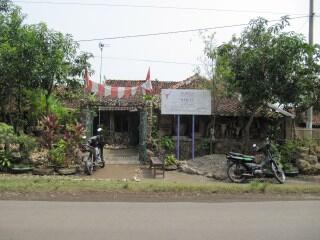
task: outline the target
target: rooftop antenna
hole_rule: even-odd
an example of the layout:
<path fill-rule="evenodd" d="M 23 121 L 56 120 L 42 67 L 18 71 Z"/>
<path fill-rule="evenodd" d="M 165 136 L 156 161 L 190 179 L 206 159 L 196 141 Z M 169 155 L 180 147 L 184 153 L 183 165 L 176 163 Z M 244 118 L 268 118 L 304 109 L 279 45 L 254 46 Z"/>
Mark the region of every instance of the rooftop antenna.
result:
<path fill-rule="evenodd" d="M 103 49 L 105 46 L 105 44 L 101 42 L 99 42 L 100 54 L 100 77 L 99 82 L 101 86 L 102 80 L 102 67 L 103 53 Z M 101 109 L 100 105 L 98 111 L 99 119 L 99 129 L 101 126 Z M 100 93 L 99 98 L 100 103 L 101 105 L 102 100 L 102 96 Z"/>
<path fill-rule="evenodd" d="M 101 84 L 102 76 L 102 52 L 104 47 L 104 43 L 100 42 L 99 41 L 100 55 L 100 79 L 99 83 Z M 99 106 L 99 128 L 101 125 L 101 112 L 100 114 L 101 110 Z M 101 105 L 102 98 L 101 93 L 100 96 L 100 103 Z"/>

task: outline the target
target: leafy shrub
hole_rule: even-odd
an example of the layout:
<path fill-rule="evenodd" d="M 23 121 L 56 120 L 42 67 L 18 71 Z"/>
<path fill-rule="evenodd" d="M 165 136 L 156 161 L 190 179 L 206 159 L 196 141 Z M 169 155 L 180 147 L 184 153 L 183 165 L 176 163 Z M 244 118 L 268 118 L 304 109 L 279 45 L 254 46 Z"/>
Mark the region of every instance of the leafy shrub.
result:
<path fill-rule="evenodd" d="M 290 162 L 296 158 L 299 153 L 301 148 L 309 148 L 307 149 L 314 148 L 312 147 L 316 144 L 311 140 L 309 139 L 297 139 L 288 141 L 284 144 L 279 146 L 279 151 L 281 155 L 282 160 L 288 162 Z"/>
<path fill-rule="evenodd" d="M 272 145 L 272 149 L 273 155 L 279 159 L 282 166 L 285 171 L 290 171 L 294 169 L 295 169 L 295 164 L 301 152 L 301 148 L 305 148 L 308 150 L 310 150 L 314 148 L 316 144 L 315 143 L 315 142 L 310 139 L 297 139 L 293 140 L 290 140 L 283 144 L 279 145 Z"/>
<path fill-rule="evenodd" d="M 4 151 L 0 151 L 0 170 L 2 171 L 6 171 L 9 167 L 10 169 L 11 164 L 11 160 L 12 158 L 10 154 L 10 153 Z"/>
<path fill-rule="evenodd" d="M 170 152 L 174 150 L 175 145 L 173 141 L 170 137 L 166 136 L 165 136 L 160 139 L 160 143 L 161 147 L 162 147 L 168 151 Z"/>
<path fill-rule="evenodd" d="M 30 153 L 37 145 L 35 139 L 29 136 L 24 134 L 19 136 L 15 134 L 14 135 L 13 127 L 4 123 L 0 123 L 0 144 L 4 144 L 5 146 L 5 158 L 9 158 L 11 161 L 12 153 L 12 149 L 10 149 L 10 146 L 17 145 L 22 158 L 28 158 Z"/>
<path fill-rule="evenodd" d="M 46 147 L 50 149 L 52 148 L 52 144 L 53 144 L 57 136 L 58 131 L 60 127 L 58 122 L 58 118 L 56 115 L 52 114 L 50 114 L 50 115 L 42 117 L 40 124 L 41 128 L 42 126 L 43 132 L 41 136 L 42 138 L 42 144 Z"/>
<path fill-rule="evenodd" d="M 16 140 L 17 136 L 14 133 L 13 127 L 5 123 L 1 122 L 0 123 L 0 144 L 8 144 L 16 142 Z"/>
<path fill-rule="evenodd" d="M 28 90 L 30 89 L 24 89 L 24 94 L 26 98 L 25 101 L 24 111 L 28 113 L 26 117 L 29 123 L 36 125 L 36 124 L 39 119 L 46 111 L 46 101 L 45 96 L 43 92 L 43 90 L 37 89 Z"/>
<path fill-rule="evenodd" d="M 36 123 L 40 117 L 46 114 L 48 109 L 50 113 L 56 115 L 59 120 L 62 124 L 64 124 L 69 123 L 73 118 L 73 111 L 67 108 L 62 105 L 58 98 L 53 95 L 49 96 L 48 103 L 48 108 L 46 105 L 46 99 L 45 94 L 43 90 L 37 90 L 24 90 L 25 95 L 26 97 L 25 112 L 28 112 L 27 117 L 28 122 L 32 124 L 36 124 Z"/>
<path fill-rule="evenodd" d="M 158 117 L 157 115 L 153 115 L 152 118 L 152 128 L 151 135 L 153 139 L 158 139 L 159 135 L 158 126 Z"/>
<path fill-rule="evenodd" d="M 80 143 L 84 142 L 83 141 L 82 137 L 85 133 L 85 129 L 83 125 L 79 123 L 75 123 L 77 124 L 73 124 L 67 125 L 64 137 L 65 142 L 66 140 L 67 146 L 66 152 L 67 158 L 68 160 L 73 161 L 77 160 L 77 155 L 76 153 L 79 148 Z"/>
<path fill-rule="evenodd" d="M 85 128 L 82 124 L 77 122 L 78 123 L 72 124 L 68 124 L 66 127 L 65 136 L 64 134 L 64 139 L 71 147 L 75 147 L 79 145 L 82 141 L 82 137 L 85 133 Z"/>
<path fill-rule="evenodd" d="M 143 95 L 143 100 L 145 101 L 149 101 L 153 100 L 154 96 L 152 95 Z"/>
<path fill-rule="evenodd" d="M 206 138 L 202 140 L 200 145 L 200 149 L 199 149 L 201 152 L 208 153 L 210 149 L 210 139 L 208 138 Z"/>
<path fill-rule="evenodd" d="M 48 103 L 49 103 L 49 111 L 57 117 L 60 123 L 64 125 L 69 123 L 73 121 L 74 117 L 74 111 L 63 106 L 60 101 L 53 96 L 50 96 Z"/>
<path fill-rule="evenodd" d="M 19 150 L 21 154 L 22 158 L 27 158 L 31 155 L 30 154 L 37 146 L 38 145 L 36 140 L 32 137 L 24 134 L 17 137 L 17 143 L 19 143 Z"/>
<path fill-rule="evenodd" d="M 57 142 L 59 143 L 54 144 L 52 148 L 49 151 L 49 156 L 52 163 L 57 166 L 61 167 L 65 165 L 66 156 L 67 144 L 65 140 L 61 139 Z"/>
<path fill-rule="evenodd" d="M 165 159 L 165 165 L 167 166 L 176 165 L 178 163 L 176 157 L 172 154 L 168 155 L 167 155 Z"/>

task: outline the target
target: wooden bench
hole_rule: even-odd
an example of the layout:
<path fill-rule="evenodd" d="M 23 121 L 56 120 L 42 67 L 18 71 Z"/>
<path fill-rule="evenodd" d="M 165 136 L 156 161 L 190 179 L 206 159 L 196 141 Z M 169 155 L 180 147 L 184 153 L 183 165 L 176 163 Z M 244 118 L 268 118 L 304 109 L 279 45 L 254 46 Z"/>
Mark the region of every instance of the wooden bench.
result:
<path fill-rule="evenodd" d="M 153 176 L 155 179 L 157 174 L 158 175 L 162 174 L 163 178 L 165 177 L 165 165 L 164 160 L 163 162 L 160 158 L 156 157 L 151 157 L 150 160 L 150 168 L 153 169 Z M 159 172 L 161 173 L 158 173 Z"/>

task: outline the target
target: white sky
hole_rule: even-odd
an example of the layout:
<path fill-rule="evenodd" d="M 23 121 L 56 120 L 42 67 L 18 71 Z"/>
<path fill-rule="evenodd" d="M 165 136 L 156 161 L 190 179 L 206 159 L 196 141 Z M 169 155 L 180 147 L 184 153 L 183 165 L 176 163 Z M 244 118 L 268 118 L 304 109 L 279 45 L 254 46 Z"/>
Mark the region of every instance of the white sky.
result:
<path fill-rule="evenodd" d="M 48 0 L 52 2 L 70 2 L 120 4 L 166 6 L 214 9 L 234 10 L 236 11 L 209 11 L 122 7 L 98 6 L 60 5 L 32 3 L 26 3 L 31 1 L 13 1 L 22 8 L 23 12 L 27 14 L 26 23 L 46 22 L 49 27 L 62 32 L 72 34 L 75 40 L 163 32 L 246 23 L 251 19 L 261 16 L 271 20 L 275 20 L 286 14 L 290 15 L 294 14 L 309 15 L 309 0 L 222 0 L 199 0 L 195 1 L 187 0 L 155 0 L 151 1 L 135 0 L 128 1 L 78 0 Z M 183 80 L 194 74 L 196 65 L 184 64 L 174 64 L 155 62 L 135 61 L 138 60 L 147 60 L 177 62 L 182 63 L 201 64 L 200 59 L 203 55 L 203 44 L 198 32 L 167 35 L 102 41 L 109 46 L 104 48 L 103 53 L 102 75 L 110 79 L 145 79 L 149 65 L 151 70 L 151 80 L 156 78 L 162 81 L 176 81 Z M 96 73 L 92 78 L 99 83 L 100 63 L 100 50 L 98 46 L 99 41 L 81 42 L 80 50 L 92 52 L 96 56 L 92 63 Z M 235 27 L 215 30 L 210 31 L 215 33 L 218 44 L 230 40 L 233 34 L 239 34 L 244 27 Z M 307 40 L 308 26 L 308 17 L 290 20 L 291 25 L 288 29 L 304 34 Z M 319 44 L 319 28 L 320 18 L 316 17 L 314 21 L 314 42 Z M 314 12 L 319 15 L 320 0 L 315 0 Z"/>

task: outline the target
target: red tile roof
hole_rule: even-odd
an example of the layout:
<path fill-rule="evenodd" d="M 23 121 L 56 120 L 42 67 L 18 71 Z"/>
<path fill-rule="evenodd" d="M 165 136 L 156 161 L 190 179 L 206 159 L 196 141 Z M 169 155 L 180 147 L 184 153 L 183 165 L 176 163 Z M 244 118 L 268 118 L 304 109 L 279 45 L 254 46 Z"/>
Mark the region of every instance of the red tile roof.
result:
<path fill-rule="evenodd" d="M 212 112 L 215 114 L 228 116 L 233 115 L 240 115 L 243 111 L 241 104 L 241 102 L 235 97 L 218 97 L 214 100 L 216 101 L 212 103 Z"/>

